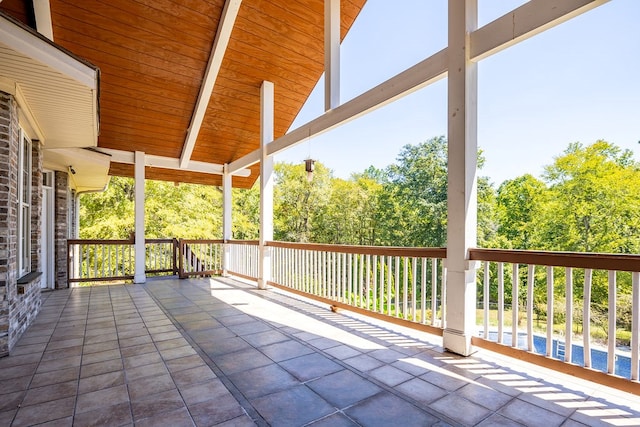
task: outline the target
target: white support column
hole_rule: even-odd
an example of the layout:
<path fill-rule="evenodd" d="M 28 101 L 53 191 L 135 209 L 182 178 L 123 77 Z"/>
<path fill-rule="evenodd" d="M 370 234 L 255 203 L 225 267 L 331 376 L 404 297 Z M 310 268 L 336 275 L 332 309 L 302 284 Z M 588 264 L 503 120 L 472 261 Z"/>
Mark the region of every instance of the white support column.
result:
<path fill-rule="evenodd" d="M 447 250 L 446 327 L 443 337 L 443 344 L 446 349 L 462 355 L 472 354 L 471 339 L 475 325 L 476 267 L 474 262 L 469 261 L 468 248 L 476 246 L 477 208 L 477 65 L 470 61 L 469 34 L 477 28 L 477 0 L 450 0 L 449 4 L 448 21 L 448 51 L 449 55 L 448 72 L 448 207 Z"/>
<path fill-rule="evenodd" d="M 222 184 L 223 190 L 223 239 L 225 243 L 223 245 L 223 257 L 222 262 L 223 276 L 228 276 L 228 270 L 230 255 L 230 248 L 227 242 L 232 239 L 232 176 L 229 172 L 228 164 L 225 164 L 223 170 Z"/>
<path fill-rule="evenodd" d="M 267 144 L 273 141 L 274 135 L 274 84 L 268 81 L 264 81 L 261 87 L 261 110 L 260 127 L 261 149 L 260 180 L 260 225 L 259 248 L 259 272 L 258 285 L 259 289 L 266 289 L 267 284 L 271 277 L 271 249 L 264 243 L 273 239 L 273 157 L 267 154 Z"/>
<path fill-rule="evenodd" d="M 135 158 L 134 174 L 135 180 L 135 262 L 134 283 L 145 283 L 146 279 L 145 268 L 145 213 L 145 152 L 135 151 Z"/>
<path fill-rule="evenodd" d="M 333 109 L 340 105 L 340 0 L 325 0 L 324 37 L 324 47 L 325 53 L 324 57 L 325 63 L 325 111 Z"/>

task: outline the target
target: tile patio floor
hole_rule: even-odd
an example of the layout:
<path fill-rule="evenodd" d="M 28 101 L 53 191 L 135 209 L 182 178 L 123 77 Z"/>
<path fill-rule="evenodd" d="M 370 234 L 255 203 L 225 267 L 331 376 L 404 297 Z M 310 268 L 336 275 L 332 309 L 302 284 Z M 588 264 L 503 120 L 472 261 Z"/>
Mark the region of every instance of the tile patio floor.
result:
<path fill-rule="evenodd" d="M 332 313 L 327 308 L 274 290 L 260 292 L 252 286 L 228 279 L 156 279 L 144 285 L 108 286 L 57 291 L 43 294 L 44 304 L 39 316 L 8 357 L 0 359 L 0 426 L 46 425 L 51 426 L 192 426 L 419 426 L 438 425 L 492 426 L 496 425 L 567 426 L 595 425 L 616 426 L 640 425 L 640 398 L 484 351 L 465 359 L 442 351 L 440 338 L 345 313 Z"/>

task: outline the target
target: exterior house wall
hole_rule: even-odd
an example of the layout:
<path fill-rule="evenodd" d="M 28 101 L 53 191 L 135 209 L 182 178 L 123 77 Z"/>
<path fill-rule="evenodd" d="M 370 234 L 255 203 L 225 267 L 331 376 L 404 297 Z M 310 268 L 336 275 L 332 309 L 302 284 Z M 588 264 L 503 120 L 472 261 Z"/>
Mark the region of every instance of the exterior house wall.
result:
<path fill-rule="evenodd" d="M 40 279 L 36 278 L 28 283 L 18 285 L 17 268 L 18 236 L 18 158 L 20 133 L 17 102 L 12 95 L 0 91 L 0 356 L 7 355 L 15 343 L 37 315 L 41 306 Z M 37 184 L 32 187 L 32 209 L 32 222 L 33 232 L 31 238 L 34 245 L 32 255 L 32 271 L 40 264 L 40 213 L 42 196 L 41 191 L 42 146 L 38 141 L 34 141 L 32 147 L 33 152 L 32 167 L 33 180 L 38 180 Z"/>
<path fill-rule="evenodd" d="M 70 201 L 68 181 L 69 179 L 67 173 L 55 171 L 55 204 L 54 223 L 55 255 L 54 259 L 55 265 L 55 289 L 61 289 L 68 288 L 67 275 L 67 240 L 69 237 L 69 205 Z"/>

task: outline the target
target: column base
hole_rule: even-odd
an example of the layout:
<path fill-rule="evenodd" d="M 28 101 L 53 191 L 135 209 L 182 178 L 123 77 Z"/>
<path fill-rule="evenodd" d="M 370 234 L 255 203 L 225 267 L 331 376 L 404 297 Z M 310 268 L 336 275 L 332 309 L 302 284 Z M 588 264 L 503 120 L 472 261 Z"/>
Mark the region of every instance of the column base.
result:
<path fill-rule="evenodd" d="M 267 282 L 262 279 L 258 279 L 257 283 L 258 285 L 258 289 L 262 290 L 266 290 L 269 289 Z"/>
<path fill-rule="evenodd" d="M 471 335 L 466 335 L 459 331 L 445 329 L 443 335 L 443 347 L 447 350 L 454 353 L 464 356 L 469 356 L 477 351 L 471 346 Z"/>
<path fill-rule="evenodd" d="M 134 280 L 133 278 L 134 283 L 139 284 L 147 283 L 146 282 L 146 274 L 142 273 L 144 274 L 138 274 L 134 275 Z"/>

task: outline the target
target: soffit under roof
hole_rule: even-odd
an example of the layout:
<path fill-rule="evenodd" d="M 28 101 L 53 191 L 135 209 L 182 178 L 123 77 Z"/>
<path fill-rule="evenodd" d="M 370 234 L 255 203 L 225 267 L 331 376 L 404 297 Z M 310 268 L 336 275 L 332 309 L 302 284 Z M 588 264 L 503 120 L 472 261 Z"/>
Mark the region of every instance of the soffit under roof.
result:
<path fill-rule="evenodd" d="M 29 123 L 24 123 L 29 128 L 31 138 L 42 140 L 45 148 L 84 147 L 96 146 L 98 134 L 98 109 L 99 71 L 96 67 L 54 44 L 13 18 L 0 13 L 0 84 L 4 90 L 16 96 L 20 105 L 22 116 L 28 118 Z"/>
<path fill-rule="evenodd" d="M 143 151 L 148 154 L 173 158 L 180 157 L 201 86 L 225 1 L 189 2 L 174 0 L 122 0 L 79 2 L 71 0 L 50 0 L 54 40 L 71 51 L 97 65 L 101 69 L 100 126 L 99 147 L 127 151 Z M 323 72 L 323 43 L 324 1 L 244 0 L 241 4 L 192 156 L 192 160 L 220 164 L 230 163 L 259 148 L 260 87 L 263 80 L 273 81 L 275 87 L 275 138 L 283 135 L 288 129 Z M 157 170 L 147 167 L 147 178 L 221 185 L 221 176 L 173 170 Z M 341 0 L 341 36 L 345 35 L 366 0 Z M 250 177 L 233 177 L 234 187 L 250 187 L 258 177 L 259 167 L 252 167 Z M 132 176 L 133 168 L 129 165 L 112 163 L 110 174 Z"/>

